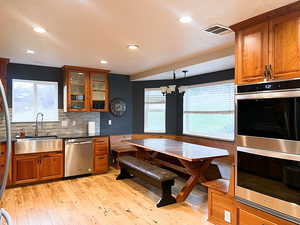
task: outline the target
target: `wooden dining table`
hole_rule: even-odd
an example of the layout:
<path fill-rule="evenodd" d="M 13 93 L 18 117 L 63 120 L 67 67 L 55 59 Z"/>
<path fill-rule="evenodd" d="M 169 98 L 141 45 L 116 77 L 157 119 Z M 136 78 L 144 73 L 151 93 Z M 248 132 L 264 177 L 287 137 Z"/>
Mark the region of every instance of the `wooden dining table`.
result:
<path fill-rule="evenodd" d="M 181 202 L 185 200 L 198 182 L 200 178 L 204 180 L 204 176 L 212 160 L 224 157 L 228 157 L 229 155 L 228 151 L 223 149 L 214 148 L 206 146 L 168 139 L 156 138 L 149 138 L 145 139 L 131 140 L 125 142 L 134 146 L 139 150 L 137 156 L 139 158 L 148 159 L 154 161 L 159 153 L 173 157 L 178 159 L 186 170 L 190 176 L 177 196 L 176 199 L 177 202 Z"/>

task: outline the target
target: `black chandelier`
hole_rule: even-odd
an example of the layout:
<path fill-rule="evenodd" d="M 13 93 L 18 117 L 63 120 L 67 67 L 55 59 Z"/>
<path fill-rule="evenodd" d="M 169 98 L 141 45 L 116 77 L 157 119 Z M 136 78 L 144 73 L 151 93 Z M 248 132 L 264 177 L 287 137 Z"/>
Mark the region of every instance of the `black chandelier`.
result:
<path fill-rule="evenodd" d="M 164 96 L 168 94 L 177 95 L 182 94 L 183 96 L 186 90 L 186 86 L 180 86 L 176 85 L 176 73 L 174 69 L 173 74 L 173 80 L 174 84 L 172 85 L 165 86 L 161 86 L 160 89 L 162 93 Z M 186 78 L 188 71 L 186 70 L 181 71 L 184 73 L 184 79 Z"/>

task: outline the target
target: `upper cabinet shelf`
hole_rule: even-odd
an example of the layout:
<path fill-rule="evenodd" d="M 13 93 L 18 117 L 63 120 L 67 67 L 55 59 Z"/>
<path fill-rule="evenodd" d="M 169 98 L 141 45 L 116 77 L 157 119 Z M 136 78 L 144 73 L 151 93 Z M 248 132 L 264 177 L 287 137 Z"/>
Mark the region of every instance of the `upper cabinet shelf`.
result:
<path fill-rule="evenodd" d="M 295 78 L 300 78 L 300 8 L 300 4 L 298 3 L 291 6 L 280 8 L 232 26 L 231 27 L 236 33 L 236 84 L 240 85 L 254 83 L 277 80 L 285 80 Z"/>
<path fill-rule="evenodd" d="M 109 108 L 109 94 L 108 75 L 109 71 L 107 70 L 95 69 L 70 66 L 63 66 L 64 74 L 64 111 L 69 112 L 108 112 Z"/>

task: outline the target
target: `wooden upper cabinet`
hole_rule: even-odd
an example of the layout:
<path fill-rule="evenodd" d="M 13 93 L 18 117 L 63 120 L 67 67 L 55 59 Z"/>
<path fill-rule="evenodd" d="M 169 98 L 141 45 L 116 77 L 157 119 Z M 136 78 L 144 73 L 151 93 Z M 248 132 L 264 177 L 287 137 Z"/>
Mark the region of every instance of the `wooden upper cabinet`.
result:
<path fill-rule="evenodd" d="M 264 81 L 281 80 L 285 80 L 295 78 L 300 78 L 300 1 L 296 1 L 296 2 L 246 20 L 231 26 L 230 28 L 236 32 L 236 84 L 240 85 L 260 82 Z"/>
<path fill-rule="evenodd" d="M 7 66 L 9 62 L 9 59 L 5 58 L 0 58 L 0 78 L 2 82 L 5 89 L 6 91 L 7 89 L 7 77 L 6 79 L 7 73 Z M 1 97 L 0 99 L 0 112 L 4 111 L 3 110 L 3 105 L 2 101 L 3 101 Z"/>
<path fill-rule="evenodd" d="M 90 94 L 91 92 L 90 101 L 90 105 L 91 111 L 108 111 L 108 97 L 109 99 L 108 92 L 108 78 L 107 74 L 103 73 L 91 72 L 90 75 L 90 83 L 89 81 L 90 87 Z"/>
<path fill-rule="evenodd" d="M 265 67 L 268 63 L 268 23 L 263 23 L 237 32 L 236 42 L 237 46 L 236 68 L 236 82 L 239 84 L 260 82 L 265 80 Z"/>
<path fill-rule="evenodd" d="M 89 73 L 87 72 L 83 72 L 71 70 L 68 70 L 66 75 L 67 79 L 67 86 L 68 92 L 67 99 L 68 97 L 67 106 L 68 111 L 79 112 L 85 112 L 89 111 L 88 93 L 89 77 Z"/>
<path fill-rule="evenodd" d="M 69 112 L 107 112 L 109 109 L 109 97 L 108 72 L 110 72 L 106 70 L 87 68 L 78 67 L 70 66 L 64 66 L 65 79 L 64 86 L 64 111 Z"/>
<path fill-rule="evenodd" d="M 269 63 L 271 66 L 271 73 L 272 79 L 279 80 L 284 80 L 292 78 L 296 78 L 300 77 L 300 12 L 297 13 L 289 14 L 288 15 L 279 17 L 275 19 L 271 20 L 270 25 L 269 32 L 270 36 L 269 47 L 270 48 Z"/>

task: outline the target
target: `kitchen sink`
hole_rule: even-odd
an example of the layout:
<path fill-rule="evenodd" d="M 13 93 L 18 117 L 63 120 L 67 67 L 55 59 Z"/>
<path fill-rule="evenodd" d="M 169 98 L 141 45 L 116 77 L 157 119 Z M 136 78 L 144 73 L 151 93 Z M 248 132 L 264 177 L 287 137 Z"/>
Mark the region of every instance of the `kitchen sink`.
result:
<path fill-rule="evenodd" d="M 41 153 L 45 152 L 62 151 L 63 149 L 63 140 L 58 138 L 56 137 L 58 136 L 25 136 L 27 137 L 18 138 L 16 142 L 15 143 L 15 150 L 14 150 L 16 155 L 20 154 L 24 154 Z"/>

